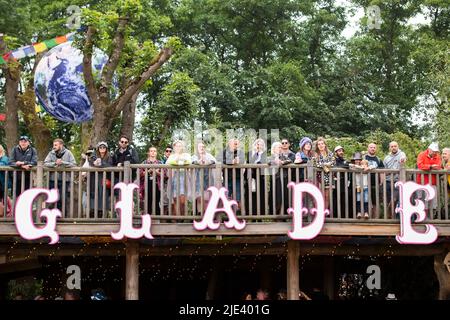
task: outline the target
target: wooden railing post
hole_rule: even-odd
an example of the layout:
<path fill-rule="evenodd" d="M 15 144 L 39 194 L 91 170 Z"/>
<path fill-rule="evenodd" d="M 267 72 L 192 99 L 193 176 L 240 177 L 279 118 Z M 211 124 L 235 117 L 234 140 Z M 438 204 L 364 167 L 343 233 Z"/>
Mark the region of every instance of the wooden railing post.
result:
<path fill-rule="evenodd" d="M 131 174 L 130 166 L 130 162 L 129 161 L 125 161 L 124 164 L 124 183 L 129 184 L 132 178 L 130 174 Z"/>
<path fill-rule="evenodd" d="M 404 182 L 406 182 L 406 171 L 405 164 L 403 163 L 400 164 L 399 175 L 399 181 Z"/>
<path fill-rule="evenodd" d="M 216 163 L 216 167 L 214 171 L 214 172 L 215 178 L 214 176 L 215 186 L 216 188 L 220 188 L 222 185 L 222 171 L 223 165 L 221 162 L 217 162 L 219 163 Z"/>
<path fill-rule="evenodd" d="M 299 257 L 300 253 L 299 242 L 294 240 L 288 240 L 287 264 L 287 300 L 299 300 L 300 287 L 299 284 Z"/>
<path fill-rule="evenodd" d="M 36 175 L 36 187 L 39 188 L 43 188 L 44 186 L 44 178 L 43 161 L 39 161 L 37 162 Z M 37 198 L 37 200 L 36 221 L 36 222 L 40 222 L 40 214 L 42 210 L 43 198 L 42 196 L 41 196 Z M 60 197 L 62 196 L 61 194 Z"/>
<path fill-rule="evenodd" d="M 126 243 L 126 281 L 125 300 L 139 300 L 139 243 L 131 240 Z"/>

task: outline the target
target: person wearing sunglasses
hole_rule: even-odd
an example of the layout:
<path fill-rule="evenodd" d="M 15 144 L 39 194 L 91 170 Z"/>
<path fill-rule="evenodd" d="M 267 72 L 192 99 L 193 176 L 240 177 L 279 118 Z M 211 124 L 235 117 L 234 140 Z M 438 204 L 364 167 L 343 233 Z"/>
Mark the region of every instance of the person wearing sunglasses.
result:
<path fill-rule="evenodd" d="M 166 163 L 168 159 L 172 153 L 173 150 L 171 146 L 167 146 L 165 149 L 164 154 L 161 160 L 162 165 L 163 164 L 167 164 Z"/>
<path fill-rule="evenodd" d="M 128 161 L 132 164 L 139 164 L 139 157 L 137 152 L 135 148 L 131 145 L 127 136 L 121 135 L 119 141 L 118 148 L 114 152 L 112 156 L 112 166 L 123 166 L 126 161 Z M 132 182 L 136 179 L 137 174 L 136 169 L 132 169 Z M 116 183 L 119 182 L 119 176 L 117 172 L 114 176 L 115 178 L 114 180 Z M 115 195 L 118 195 L 118 190 L 115 190 Z"/>
<path fill-rule="evenodd" d="M 134 148 L 134 147 L 130 145 L 128 137 L 122 135 L 119 140 L 119 142 L 118 147 L 113 154 L 112 159 L 113 166 L 123 166 L 124 162 L 128 161 L 132 164 L 138 164 L 139 162 L 139 157 L 137 152 Z"/>

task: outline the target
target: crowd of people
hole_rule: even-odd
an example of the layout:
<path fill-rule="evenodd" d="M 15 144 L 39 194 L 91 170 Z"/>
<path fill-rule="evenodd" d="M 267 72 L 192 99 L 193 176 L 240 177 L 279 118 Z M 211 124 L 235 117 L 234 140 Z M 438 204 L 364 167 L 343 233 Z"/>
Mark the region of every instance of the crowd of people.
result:
<path fill-rule="evenodd" d="M 314 180 L 324 192 L 325 206 L 330 209 L 330 194 L 332 197 L 334 210 L 345 211 L 344 196 L 349 197 L 352 203 L 350 188 L 356 188 L 356 217 L 368 219 L 371 215 L 369 204 L 375 205 L 377 189 L 377 185 L 384 183 L 386 187 L 387 199 L 392 199 L 398 205 L 398 190 L 392 186 L 399 180 L 399 173 L 376 176 L 376 169 L 387 169 L 398 170 L 406 161 L 406 156 L 395 140 L 389 144 L 389 153 L 382 159 L 377 156 L 377 146 L 374 142 L 369 144 L 365 153 L 355 152 L 350 159 L 346 159 L 344 147 L 340 146 L 330 149 L 325 138 L 319 137 L 314 141 L 308 137 L 304 137 L 300 140 L 297 152 L 292 151 L 290 141 L 286 139 L 272 143 L 269 154 L 264 139 L 257 139 L 253 142 L 249 151 L 245 153 L 238 138 L 229 139 L 226 147 L 214 156 L 208 152 L 206 144 L 200 140 L 196 145 L 194 155 L 187 152 L 185 142 L 178 140 L 165 148 L 163 156 L 159 157 L 157 148 L 151 145 L 142 164 L 169 165 L 149 170 L 132 170 L 132 180 L 140 185 L 140 207 L 157 215 L 171 206 L 173 214 L 185 215 L 186 201 L 195 198 L 197 208 L 204 207 L 208 198 L 207 187 L 215 185 L 214 176 L 208 168 L 217 163 L 225 164 L 220 182 L 228 188 L 228 196 L 237 201 L 239 210 L 243 198 L 252 203 L 254 208 L 264 212 L 268 207 L 278 213 L 289 208 L 288 186 L 288 181 L 309 181 L 302 166 L 300 170 L 287 170 L 282 167 L 292 164 L 305 164 L 309 162 L 318 169 Z M 19 172 L 16 179 L 12 179 L 12 173 L 6 180 L 5 171 L 0 170 L 0 217 L 5 212 L 11 215 L 11 204 L 8 196 L 9 190 L 14 191 L 16 197 L 31 186 L 31 168 L 37 165 L 37 153 L 28 136 L 20 136 L 18 143 L 7 156 L 4 148 L 0 145 L 0 166 L 11 166 Z M 110 148 L 107 142 L 102 141 L 83 154 L 82 166 L 98 168 L 119 167 L 128 161 L 132 164 L 141 164 L 137 151 L 126 136 L 121 136 L 115 149 Z M 82 173 L 86 178 L 89 174 L 89 208 L 94 209 L 96 200 L 100 218 L 103 211 L 110 211 L 111 187 L 112 172 L 106 172 L 96 179 L 94 171 Z M 424 171 L 444 169 L 450 171 L 450 148 L 444 148 L 441 153 L 437 143 L 431 143 L 428 148 L 417 156 L 417 168 Z M 51 168 L 65 168 L 78 166 L 75 158 L 62 139 L 54 139 L 53 147 L 44 160 L 44 166 Z M 232 167 L 241 164 L 266 164 L 275 169 L 269 172 L 269 184 L 260 183 L 260 188 L 256 187 L 257 173 L 256 169 L 245 169 L 243 175 Z M 49 188 L 56 188 L 67 194 L 70 188 L 70 173 L 58 171 L 49 180 Z M 420 184 L 430 184 L 436 189 L 437 174 L 416 174 L 416 182 Z M 351 176 L 338 175 L 330 168 L 340 168 L 347 169 L 355 175 L 355 180 Z M 447 186 L 450 191 L 450 176 L 447 175 Z M 186 165 L 195 164 L 195 170 L 189 169 Z M 56 205 L 61 209 L 63 196 Z M 431 205 L 436 208 L 436 197 Z M 422 193 L 417 196 L 422 199 L 426 194 Z M 114 176 L 116 184 L 119 180 L 119 176 Z M 261 175 L 268 171 L 259 170 Z M 177 170 L 170 170 L 171 166 Z"/>

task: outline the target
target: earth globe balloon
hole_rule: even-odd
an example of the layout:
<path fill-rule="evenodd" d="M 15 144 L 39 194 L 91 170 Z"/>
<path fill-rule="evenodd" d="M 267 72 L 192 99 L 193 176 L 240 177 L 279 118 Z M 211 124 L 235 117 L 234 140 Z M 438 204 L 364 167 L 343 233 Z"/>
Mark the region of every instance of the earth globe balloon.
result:
<path fill-rule="evenodd" d="M 93 115 L 93 111 L 92 104 L 89 98 L 85 84 L 82 65 L 83 55 L 80 51 L 72 46 L 72 42 L 67 42 L 53 48 L 45 54 L 38 64 L 36 69 L 34 83 L 35 93 L 41 106 L 51 115 L 60 121 L 72 123 L 79 123 L 91 120 Z M 106 55 L 99 50 L 95 50 L 92 59 L 92 66 L 94 77 L 99 78 L 102 69 L 108 59 Z"/>

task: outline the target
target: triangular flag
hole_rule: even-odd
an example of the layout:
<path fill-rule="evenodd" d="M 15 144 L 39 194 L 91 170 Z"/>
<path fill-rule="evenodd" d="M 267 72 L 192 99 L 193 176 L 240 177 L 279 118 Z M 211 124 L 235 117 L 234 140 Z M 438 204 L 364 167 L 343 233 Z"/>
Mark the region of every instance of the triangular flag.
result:
<path fill-rule="evenodd" d="M 36 104 L 35 107 L 35 112 L 38 113 L 43 112 L 43 111 L 42 107 L 38 104 Z"/>
<path fill-rule="evenodd" d="M 6 64 L 6 62 L 2 56 L 0 56 L 0 64 Z"/>

